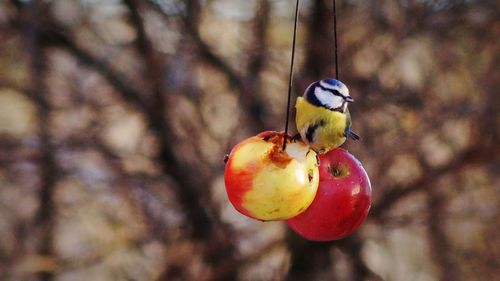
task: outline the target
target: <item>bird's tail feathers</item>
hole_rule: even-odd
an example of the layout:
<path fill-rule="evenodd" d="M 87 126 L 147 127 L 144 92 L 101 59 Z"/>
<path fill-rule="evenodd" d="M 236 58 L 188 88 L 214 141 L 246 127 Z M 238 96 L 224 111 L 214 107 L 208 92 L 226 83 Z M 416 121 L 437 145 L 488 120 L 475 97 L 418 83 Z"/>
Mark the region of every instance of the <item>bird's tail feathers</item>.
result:
<path fill-rule="evenodd" d="M 346 130 L 346 137 L 348 137 L 354 140 L 356 140 L 356 141 L 361 139 L 361 137 L 357 134 L 351 130 L 349 129 L 350 130 Z"/>

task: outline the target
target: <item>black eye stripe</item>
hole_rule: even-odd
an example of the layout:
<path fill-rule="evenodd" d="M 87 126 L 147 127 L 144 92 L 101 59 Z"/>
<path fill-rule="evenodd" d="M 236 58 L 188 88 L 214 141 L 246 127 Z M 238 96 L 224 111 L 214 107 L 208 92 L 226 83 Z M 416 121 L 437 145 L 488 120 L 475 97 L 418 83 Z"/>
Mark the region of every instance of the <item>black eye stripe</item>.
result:
<path fill-rule="evenodd" d="M 337 90 L 335 90 L 327 88 L 324 87 L 319 84 L 317 85 L 315 85 L 325 91 L 327 91 L 333 94 L 334 95 L 339 96 L 343 98 L 345 97 Z"/>

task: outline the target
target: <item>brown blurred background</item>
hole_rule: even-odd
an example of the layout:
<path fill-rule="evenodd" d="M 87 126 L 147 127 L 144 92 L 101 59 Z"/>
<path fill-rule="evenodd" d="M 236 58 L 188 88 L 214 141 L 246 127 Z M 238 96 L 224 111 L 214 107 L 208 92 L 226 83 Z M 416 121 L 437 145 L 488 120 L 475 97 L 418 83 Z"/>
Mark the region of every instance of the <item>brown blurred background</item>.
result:
<path fill-rule="evenodd" d="M 310 243 L 290 232 L 283 222 L 260 223 L 239 215 L 227 201 L 223 181 L 224 155 L 240 140 L 264 130 L 283 130 L 293 21 L 294 0 L 107 0 L 60 0 L 42 1 L 0 0 L 0 280 L 91 281 L 124 280 L 450 280 L 494 280 L 500 276 L 500 254 L 499 67 L 500 22 L 498 2 L 474 0 L 337 1 L 338 17 L 340 77 L 349 87 L 356 101 L 351 107 L 354 129 L 363 137 L 361 142 L 348 141 L 345 145 L 364 165 L 372 181 L 374 203 L 365 225 L 350 238 L 330 243 Z M 310 82 L 334 76 L 332 1 L 302 1 L 293 94 L 298 96 Z"/>

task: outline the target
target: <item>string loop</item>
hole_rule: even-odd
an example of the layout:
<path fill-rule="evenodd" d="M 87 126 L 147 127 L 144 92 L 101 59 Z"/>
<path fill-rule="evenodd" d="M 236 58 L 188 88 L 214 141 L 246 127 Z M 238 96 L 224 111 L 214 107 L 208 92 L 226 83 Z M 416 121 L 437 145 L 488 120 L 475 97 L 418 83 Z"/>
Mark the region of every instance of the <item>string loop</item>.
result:
<path fill-rule="evenodd" d="M 290 110 L 291 97 L 292 91 L 293 73 L 294 63 L 296 44 L 296 39 L 298 18 L 299 10 L 299 0 L 296 0 L 294 23 L 291 59 L 289 77 L 288 90 L 287 105 L 285 125 L 284 138 L 283 145 L 282 149 L 285 150 L 286 148 L 288 129 Z M 332 0 L 333 4 L 333 13 L 334 45 L 335 67 L 335 78 L 339 81 L 339 73 L 338 50 L 337 23 L 336 0 Z"/>
<path fill-rule="evenodd" d="M 336 6 L 336 2 L 337 1 L 333 0 L 333 12 L 334 38 L 334 44 L 335 64 L 335 76 L 338 81 L 339 79 L 339 72 L 338 53 L 338 48 L 337 31 L 337 27 Z"/>
<path fill-rule="evenodd" d="M 292 46 L 292 50 L 290 67 L 289 78 L 288 88 L 287 109 L 286 113 L 285 130 L 284 135 L 283 148 L 282 146 L 283 152 L 286 148 L 287 137 L 288 131 L 288 127 L 290 111 L 291 96 L 292 92 L 293 71 L 295 54 L 296 44 L 297 24 L 298 20 L 299 8 L 299 0 L 296 0 L 295 14 L 294 23 L 293 35 Z"/>

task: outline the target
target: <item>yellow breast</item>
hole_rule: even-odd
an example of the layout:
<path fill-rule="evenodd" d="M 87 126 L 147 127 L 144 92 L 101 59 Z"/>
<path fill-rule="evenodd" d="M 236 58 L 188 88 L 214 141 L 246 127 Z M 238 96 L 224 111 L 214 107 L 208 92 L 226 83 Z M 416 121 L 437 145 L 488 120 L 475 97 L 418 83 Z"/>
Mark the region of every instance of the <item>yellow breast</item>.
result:
<path fill-rule="evenodd" d="M 346 126 L 346 115 L 336 111 L 332 111 L 325 108 L 312 105 L 303 98 L 299 97 L 296 103 L 296 122 L 297 128 L 303 140 L 315 149 L 327 151 L 338 147 L 344 143 L 346 138 L 345 138 L 344 133 Z M 323 124 L 322 126 L 318 126 L 314 133 L 314 136 L 311 143 L 308 141 L 306 136 L 307 130 L 310 126 L 317 124 Z"/>

